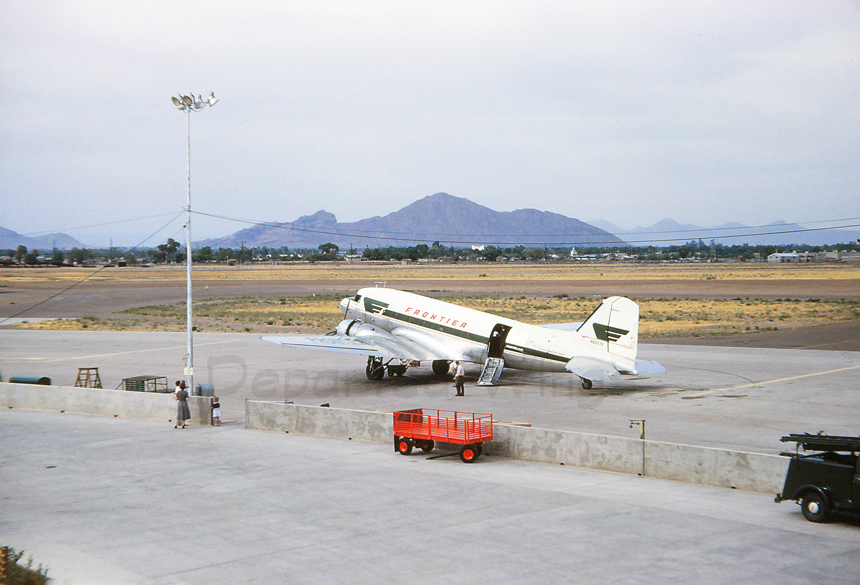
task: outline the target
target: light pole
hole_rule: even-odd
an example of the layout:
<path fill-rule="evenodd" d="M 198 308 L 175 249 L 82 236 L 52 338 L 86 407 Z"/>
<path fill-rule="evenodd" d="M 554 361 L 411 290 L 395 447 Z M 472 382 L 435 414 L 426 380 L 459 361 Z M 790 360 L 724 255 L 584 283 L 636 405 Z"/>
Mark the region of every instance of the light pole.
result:
<path fill-rule="evenodd" d="M 190 395 L 194 393 L 193 380 L 192 290 L 192 262 L 191 239 L 191 185 L 190 162 L 191 145 L 190 140 L 190 112 L 202 110 L 206 106 L 214 106 L 218 100 L 214 95 L 212 91 L 206 101 L 199 94 L 196 98 L 191 94 L 174 96 L 170 97 L 174 105 L 181 111 L 186 112 L 187 118 L 187 188 L 186 248 L 187 280 L 186 316 L 187 324 L 187 353 L 184 371 L 184 375 L 187 377 L 188 391 Z"/>

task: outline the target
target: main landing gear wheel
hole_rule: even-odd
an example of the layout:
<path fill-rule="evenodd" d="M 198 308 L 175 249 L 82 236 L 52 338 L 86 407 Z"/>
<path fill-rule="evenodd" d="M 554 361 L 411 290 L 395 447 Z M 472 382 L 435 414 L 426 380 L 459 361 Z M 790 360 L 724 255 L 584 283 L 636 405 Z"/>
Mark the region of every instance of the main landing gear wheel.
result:
<path fill-rule="evenodd" d="M 804 517 L 810 522 L 823 523 L 829 519 L 829 514 L 828 503 L 825 497 L 821 494 L 817 492 L 810 492 L 803 497 L 801 505 Z"/>
<path fill-rule="evenodd" d="M 413 449 L 413 443 L 411 439 L 405 437 L 401 437 L 398 442 L 398 451 L 403 455 L 410 455 Z"/>
<path fill-rule="evenodd" d="M 479 453 L 477 449 L 474 445 L 466 445 L 460 450 L 459 455 L 461 460 L 465 463 L 472 463 L 479 457 Z"/>
<path fill-rule="evenodd" d="M 593 385 L 591 380 L 583 378 L 581 383 L 582 387 L 582 388 L 587 390 L 591 389 Z"/>
<path fill-rule="evenodd" d="M 434 360 L 432 363 L 432 370 L 435 375 L 442 376 L 447 374 L 450 368 L 450 361 L 446 360 Z"/>
<path fill-rule="evenodd" d="M 366 368 L 366 375 L 369 380 L 377 381 L 383 379 L 386 370 L 383 364 L 382 358 L 372 357 L 368 357 Z"/>

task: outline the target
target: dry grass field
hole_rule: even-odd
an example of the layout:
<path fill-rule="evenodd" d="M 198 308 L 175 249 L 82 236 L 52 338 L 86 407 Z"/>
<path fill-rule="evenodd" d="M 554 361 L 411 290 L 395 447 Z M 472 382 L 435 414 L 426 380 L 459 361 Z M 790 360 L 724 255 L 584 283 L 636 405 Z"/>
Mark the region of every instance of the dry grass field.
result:
<path fill-rule="evenodd" d="M 488 280 L 517 281 L 527 280 L 558 281 L 626 280 L 649 281 L 671 280 L 678 281 L 727 281 L 808 280 L 860 281 L 860 265 L 843 264 L 693 263 L 641 264 L 623 263 L 542 264 L 532 263 L 397 264 L 393 263 L 318 263 L 314 264 L 266 264 L 249 266 L 195 265 L 193 269 L 195 282 L 291 281 L 295 280 L 325 282 L 353 281 L 362 285 L 389 280 L 426 281 Z M 185 282 L 185 267 L 180 265 L 167 266 L 110 268 L 0 268 L 0 286 L 7 286 L 11 283 L 74 282 L 85 278 L 92 282 L 134 282 L 138 283 Z"/>
<path fill-rule="evenodd" d="M 338 300 L 356 289 L 380 283 L 433 296 L 528 323 L 583 321 L 605 295 L 621 294 L 635 299 L 641 307 L 641 337 L 706 336 L 802 327 L 817 324 L 860 320 L 860 266 L 839 264 L 776 265 L 761 263 L 689 264 L 461 264 L 455 265 L 345 264 L 320 264 L 194 267 L 194 322 L 199 330 L 216 331 L 323 332 L 332 330 L 341 318 Z M 0 269 L 0 317 L 66 317 L 62 320 L 21 323 L 18 327 L 101 330 L 185 330 L 185 270 L 183 266 L 152 267 Z"/>

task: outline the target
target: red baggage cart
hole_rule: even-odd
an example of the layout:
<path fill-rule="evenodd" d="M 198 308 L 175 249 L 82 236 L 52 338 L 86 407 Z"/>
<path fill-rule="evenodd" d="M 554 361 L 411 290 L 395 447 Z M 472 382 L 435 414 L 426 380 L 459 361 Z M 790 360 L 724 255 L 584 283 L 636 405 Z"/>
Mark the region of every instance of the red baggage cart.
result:
<path fill-rule="evenodd" d="M 472 463 L 482 454 L 484 442 L 493 440 L 493 420 L 491 414 L 475 413 L 430 409 L 412 409 L 393 413 L 395 450 L 404 455 L 410 455 L 414 446 L 421 449 L 426 453 L 430 453 L 438 442 L 462 445 L 459 455 L 463 462 Z"/>

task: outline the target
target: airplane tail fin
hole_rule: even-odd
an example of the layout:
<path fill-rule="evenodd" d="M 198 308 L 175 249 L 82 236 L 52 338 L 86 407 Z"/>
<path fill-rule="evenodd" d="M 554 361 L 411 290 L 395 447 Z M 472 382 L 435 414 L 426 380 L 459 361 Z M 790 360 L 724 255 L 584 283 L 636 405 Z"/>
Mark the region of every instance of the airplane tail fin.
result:
<path fill-rule="evenodd" d="M 577 331 L 589 340 L 603 344 L 607 352 L 617 356 L 635 360 L 637 352 L 638 336 L 639 306 L 633 301 L 624 297 L 613 296 L 606 299 L 602 303 L 580 327 Z"/>

